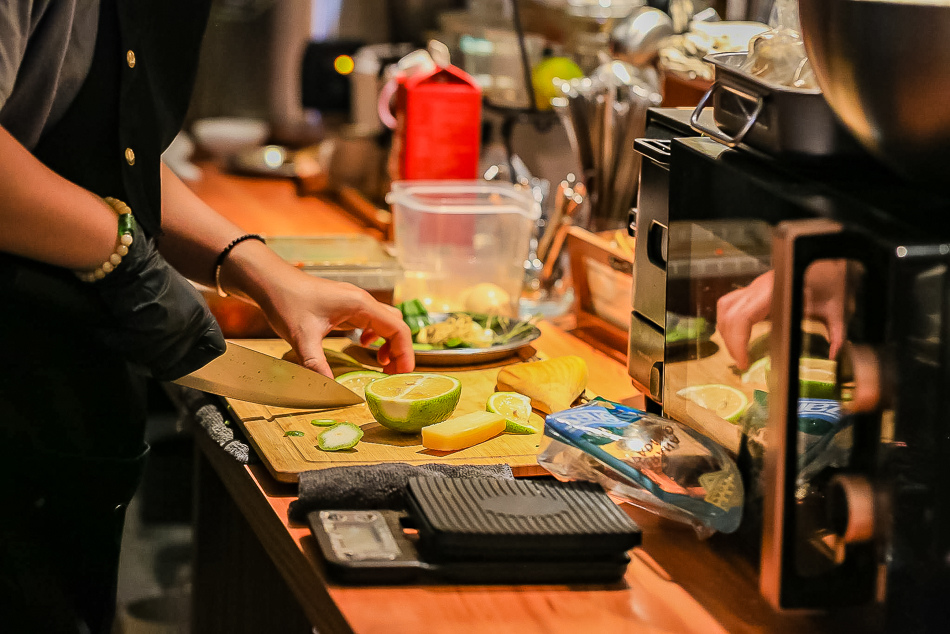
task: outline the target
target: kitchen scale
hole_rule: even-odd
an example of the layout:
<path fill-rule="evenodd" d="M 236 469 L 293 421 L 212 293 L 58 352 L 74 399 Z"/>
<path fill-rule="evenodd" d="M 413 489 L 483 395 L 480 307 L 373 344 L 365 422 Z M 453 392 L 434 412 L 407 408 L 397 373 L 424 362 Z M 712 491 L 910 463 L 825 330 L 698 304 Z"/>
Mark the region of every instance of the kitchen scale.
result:
<path fill-rule="evenodd" d="M 612 583 L 621 580 L 629 560 L 627 551 L 640 543 L 640 529 L 595 483 L 475 478 L 411 478 L 406 491 L 408 513 L 383 510 L 324 510 L 311 512 L 307 519 L 327 562 L 328 573 L 340 582 L 378 584 L 417 582 L 439 582 L 485 584 Z"/>

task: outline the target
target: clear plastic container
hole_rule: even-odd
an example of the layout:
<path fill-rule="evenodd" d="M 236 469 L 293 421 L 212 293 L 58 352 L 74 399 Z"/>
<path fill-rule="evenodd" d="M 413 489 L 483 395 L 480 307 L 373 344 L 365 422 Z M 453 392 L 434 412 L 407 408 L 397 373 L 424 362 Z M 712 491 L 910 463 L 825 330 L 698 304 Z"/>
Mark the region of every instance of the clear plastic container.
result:
<path fill-rule="evenodd" d="M 524 281 L 524 266 L 541 208 L 529 193 L 508 183 L 481 181 L 400 181 L 393 184 L 386 201 L 392 206 L 396 256 L 404 271 L 403 279 L 396 287 L 396 302 L 419 298 L 431 312 L 448 312 L 458 310 L 478 310 L 471 304 L 477 294 L 471 291 L 478 285 L 488 283 L 499 287 L 507 297 L 507 313 L 515 317 Z"/>
<path fill-rule="evenodd" d="M 380 242 L 370 236 L 355 234 L 339 234 L 341 235 L 268 237 L 267 244 L 282 258 L 309 273 L 318 277 L 352 284 L 366 290 L 378 300 L 389 304 L 393 304 L 395 288 L 403 273 L 396 259 L 385 250 Z"/>

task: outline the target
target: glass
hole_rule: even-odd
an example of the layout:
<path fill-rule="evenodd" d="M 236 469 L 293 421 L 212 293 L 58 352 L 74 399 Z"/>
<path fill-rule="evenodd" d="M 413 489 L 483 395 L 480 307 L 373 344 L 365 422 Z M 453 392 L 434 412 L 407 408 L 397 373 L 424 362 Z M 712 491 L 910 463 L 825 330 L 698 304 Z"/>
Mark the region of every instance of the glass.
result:
<path fill-rule="evenodd" d="M 730 350 L 721 332 L 719 314 L 721 304 L 736 293 L 741 294 L 754 280 L 768 273 L 771 259 L 771 226 L 766 222 L 743 219 L 693 222 L 671 222 L 667 258 L 666 355 L 664 373 L 664 410 L 673 418 L 687 423 L 718 442 L 734 453 L 738 453 L 741 436 L 739 421 L 753 400 L 755 390 L 764 388 L 764 377 L 757 373 L 762 365 L 750 364 L 745 359 L 737 361 L 735 350 Z M 748 328 L 740 347 L 754 362 L 767 352 L 767 303 L 765 314 L 748 315 Z"/>
<path fill-rule="evenodd" d="M 853 441 L 852 418 L 844 415 L 844 408 L 854 388 L 851 378 L 849 355 L 841 353 L 848 330 L 861 320 L 856 308 L 865 273 L 861 263 L 842 259 L 817 260 L 806 268 L 802 293 L 803 318 L 800 327 L 802 335 L 799 353 L 799 377 L 797 389 L 797 474 L 795 494 L 794 524 L 796 533 L 795 564 L 797 573 L 804 577 L 823 575 L 842 562 L 843 552 L 830 520 L 827 482 L 831 473 L 849 466 Z"/>

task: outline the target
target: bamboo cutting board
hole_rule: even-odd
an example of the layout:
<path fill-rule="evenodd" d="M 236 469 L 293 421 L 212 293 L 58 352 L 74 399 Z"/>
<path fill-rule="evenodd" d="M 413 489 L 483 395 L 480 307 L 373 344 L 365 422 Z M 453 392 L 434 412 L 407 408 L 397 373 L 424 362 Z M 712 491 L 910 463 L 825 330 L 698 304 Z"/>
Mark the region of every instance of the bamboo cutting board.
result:
<path fill-rule="evenodd" d="M 536 462 L 542 433 L 526 435 L 503 434 L 472 447 L 452 452 L 433 451 L 422 446 L 420 434 L 404 434 L 392 431 L 380 425 L 374 420 L 365 403 L 340 409 L 307 411 L 268 406 L 228 399 L 239 425 L 276 480 L 296 483 L 300 472 L 343 465 L 367 465 L 385 462 L 403 462 L 413 464 L 440 462 L 452 464 L 509 464 L 517 475 L 532 475 L 546 473 Z M 505 365 L 525 360 L 536 354 L 530 345 L 514 356 L 496 365 L 456 371 L 420 368 L 416 371 L 447 374 L 458 378 L 462 384 L 461 397 L 454 416 L 485 410 L 486 401 L 494 391 L 498 371 Z M 317 446 L 317 437 L 326 427 L 314 426 L 309 422 L 314 419 L 334 419 L 359 425 L 365 434 L 354 449 L 335 452 L 323 452 Z M 278 357 L 288 350 L 290 346 L 281 340 L 251 340 L 241 344 Z M 348 340 L 328 340 L 324 341 L 327 347 L 341 350 L 350 344 Z M 533 411 L 530 422 L 539 430 L 543 430 L 543 418 Z M 284 436 L 290 430 L 302 431 L 304 436 Z"/>

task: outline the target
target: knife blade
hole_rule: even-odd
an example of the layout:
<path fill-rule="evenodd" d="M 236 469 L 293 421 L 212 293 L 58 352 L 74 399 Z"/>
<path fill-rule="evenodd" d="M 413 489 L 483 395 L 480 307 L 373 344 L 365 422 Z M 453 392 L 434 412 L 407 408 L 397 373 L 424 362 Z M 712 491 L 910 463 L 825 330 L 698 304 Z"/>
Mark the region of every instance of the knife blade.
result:
<path fill-rule="evenodd" d="M 252 350 L 229 341 L 225 353 L 198 370 L 174 381 L 180 385 L 231 398 L 261 404 L 300 409 L 326 409 L 343 407 L 362 403 L 363 399 L 352 391 L 329 378 L 299 365 Z"/>

